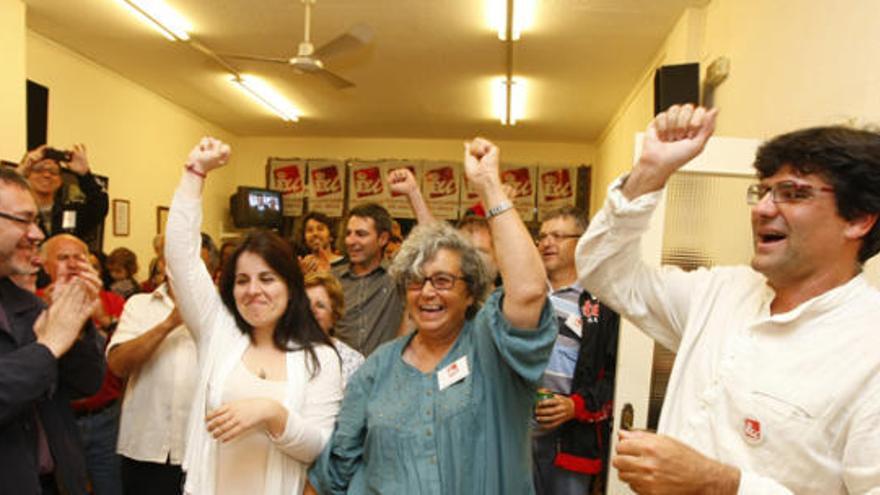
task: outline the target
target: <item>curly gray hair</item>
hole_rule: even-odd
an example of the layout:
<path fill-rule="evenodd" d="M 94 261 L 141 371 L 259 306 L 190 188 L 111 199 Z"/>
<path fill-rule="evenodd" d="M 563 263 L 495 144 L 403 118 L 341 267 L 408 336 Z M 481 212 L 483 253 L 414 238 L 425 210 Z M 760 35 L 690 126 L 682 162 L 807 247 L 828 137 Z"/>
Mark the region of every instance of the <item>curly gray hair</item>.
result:
<path fill-rule="evenodd" d="M 479 253 L 467 239 L 445 222 L 436 222 L 426 225 L 420 225 L 413 229 L 402 245 L 389 269 L 390 274 L 394 280 L 399 291 L 405 295 L 407 283 L 411 280 L 424 277 L 422 270 L 423 264 L 432 259 L 443 248 L 459 253 L 461 270 L 470 295 L 474 297 L 474 303 L 466 310 L 466 319 L 474 318 L 492 286 L 492 280 L 488 269 Z"/>

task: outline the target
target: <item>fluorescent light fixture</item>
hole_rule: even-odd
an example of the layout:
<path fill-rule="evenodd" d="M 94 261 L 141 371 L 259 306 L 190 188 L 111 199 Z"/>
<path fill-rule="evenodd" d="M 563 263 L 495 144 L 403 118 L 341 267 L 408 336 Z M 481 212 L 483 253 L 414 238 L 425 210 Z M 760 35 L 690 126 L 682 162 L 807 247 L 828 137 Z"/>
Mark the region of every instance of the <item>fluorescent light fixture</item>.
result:
<path fill-rule="evenodd" d="M 169 6 L 160 0 L 121 0 L 122 4 L 127 7 L 130 12 L 171 41 L 186 41 L 190 38 L 188 33 L 192 28 L 191 24 L 182 16 Z"/>
<path fill-rule="evenodd" d="M 254 76 L 246 75 L 234 76 L 229 80 L 232 82 L 251 98 L 286 121 L 299 121 L 300 112 L 289 101 L 274 89 L 262 80 Z"/>
<path fill-rule="evenodd" d="M 537 0 L 514 0 L 513 19 L 513 23 L 511 31 L 513 41 L 519 40 L 522 32 L 527 30 L 533 26 L 535 18 L 535 14 L 537 6 Z M 487 0 L 487 7 L 486 11 L 489 23 L 493 30 L 497 30 L 499 39 L 503 41 L 507 41 L 507 0 Z"/>
<path fill-rule="evenodd" d="M 494 81 L 493 86 L 493 92 L 494 112 L 496 116 L 500 121 L 502 125 L 514 125 L 525 117 L 525 82 L 520 78 L 514 78 L 509 81 L 505 78 L 501 78 Z M 508 96 L 511 100 L 508 108 Z"/>

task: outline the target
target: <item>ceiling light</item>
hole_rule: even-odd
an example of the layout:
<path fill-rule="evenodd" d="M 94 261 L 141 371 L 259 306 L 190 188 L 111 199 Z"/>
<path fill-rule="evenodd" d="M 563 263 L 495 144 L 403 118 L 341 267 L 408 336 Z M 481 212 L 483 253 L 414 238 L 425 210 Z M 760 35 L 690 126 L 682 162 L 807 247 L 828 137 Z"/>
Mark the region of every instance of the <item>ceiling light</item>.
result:
<path fill-rule="evenodd" d="M 229 80 L 232 82 L 250 97 L 286 121 L 299 121 L 300 112 L 288 100 L 261 79 L 248 75 L 242 75 L 240 76 L 234 76 Z"/>
<path fill-rule="evenodd" d="M 189 22 L 178 13 L 166 4 L 160 0 L 122 0 L 123 5 L 144 22 L 156 30 L 165 37 L 171 41 L 185 41 L 189 40 L 189 32 L 192 28 Z"/>
<path fill-rule="evenodd" d="M 493 85 L 493 89 L 494 113 L 503 125 L 514 125 L 525 117 L 525 84 L 523 80 L 519 78 L 500 78 L 495 81 Z"/>
<path fill-rule="evenodd" d="M 513 0 L 513 24 L 511 28 L 512 41 L 519 40 L 522 32 L 533 26 L 534 22 L 537 0 Z M 507 14 L 508 0 L 487 0 L 487 16 L 491 27 L 498 32 L 498 38 L 503 41 L 507 41 Z"/>

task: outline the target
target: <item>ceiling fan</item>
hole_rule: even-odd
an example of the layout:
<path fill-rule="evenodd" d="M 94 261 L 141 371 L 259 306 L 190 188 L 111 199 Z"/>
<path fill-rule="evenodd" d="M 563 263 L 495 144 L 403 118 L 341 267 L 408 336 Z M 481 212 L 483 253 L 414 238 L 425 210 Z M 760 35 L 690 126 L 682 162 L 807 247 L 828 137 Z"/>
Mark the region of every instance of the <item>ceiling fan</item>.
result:
<path fill-rule="evenodd" d="M 298 50 L 296 56 L 289 58 L 280 58 L 245 55 L 227 54 L 221 56 L 232 58 L 265 62 L 280 63 L 290 65 L 298 72 L 318 76 L 338 89 L 343 89 L 355 86 L 355 84 L 327 70 L 324 66 L 323 60 L 370 43 L 374 34 L 372 28 L 364 24 L 357 24 L 343 34 L 338 36 L 327 43 L 316 49 L 310 40 L 311 9 L 317 0 L 301 0 L 305 8 L 304 39 L 298 46 Z"/>

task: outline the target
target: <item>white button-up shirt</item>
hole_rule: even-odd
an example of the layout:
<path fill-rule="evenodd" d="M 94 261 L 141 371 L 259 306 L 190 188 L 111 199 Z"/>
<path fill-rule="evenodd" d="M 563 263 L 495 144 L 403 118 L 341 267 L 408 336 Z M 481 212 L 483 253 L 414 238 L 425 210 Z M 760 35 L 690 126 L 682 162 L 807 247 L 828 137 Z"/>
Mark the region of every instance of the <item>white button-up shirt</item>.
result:
<path fill-rule="evenodd" d="M 181 324 L 168 334 L 151 357 L 140 369 L 129 376 L 123 402 L 118 439 L 118 453 L 134 460 L 164 464 L 169 458 L 172 464 L 181 465 L 185 449 L 185 436 L 188 416 L 193 398 L 198 374 L 197 353 L 195 344 L 188 330 Z M 150 330 L 166 319 L 175 307 L 164 284 L 152 293 L 135 295 L 128 299 L 117 327 L 107 348 L 109 353 L 113 347 L 138 337 Z"/>
<path fill-rule="evenodd" d="M 663 345 L 677 352 L 657 432 L 679 439 L 707 456 L 742 470 L 739 493 L 787 493 L 810 494 L 880 493 L 880 294 L 861 275 L 782 314 L 769 314 L 774 293 L 762 275 L 745 266 L 684 272 L 676 268 L 650 268 L 640 261 L 639 239 L 661 194 L 646 194 L 630 202 L 613 186 L 604 209 L 598 214 L 576 248 L 580 283 Z"/>

